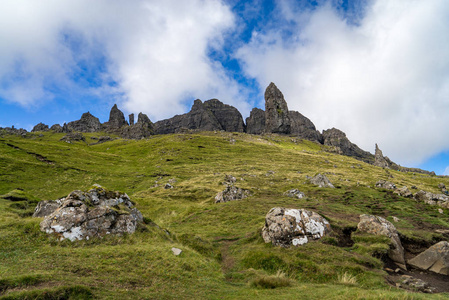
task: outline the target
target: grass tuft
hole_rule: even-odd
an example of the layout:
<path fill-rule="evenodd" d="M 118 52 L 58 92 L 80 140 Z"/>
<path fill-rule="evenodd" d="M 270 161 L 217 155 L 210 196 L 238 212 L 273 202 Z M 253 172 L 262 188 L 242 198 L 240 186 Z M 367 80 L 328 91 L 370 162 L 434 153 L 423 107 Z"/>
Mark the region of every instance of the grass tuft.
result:
<path fill-rule="evenodd" d="M 274 275 L 260 275 L 256 278 L 251 281 L 251 286 L 259 288 L 267 289 L 271 289 L 283 287 L 287 287 L 292 285 L 292 280 L 287 277 L 286 276 L 282 271 L 278 270 L 278 272 Z"/>

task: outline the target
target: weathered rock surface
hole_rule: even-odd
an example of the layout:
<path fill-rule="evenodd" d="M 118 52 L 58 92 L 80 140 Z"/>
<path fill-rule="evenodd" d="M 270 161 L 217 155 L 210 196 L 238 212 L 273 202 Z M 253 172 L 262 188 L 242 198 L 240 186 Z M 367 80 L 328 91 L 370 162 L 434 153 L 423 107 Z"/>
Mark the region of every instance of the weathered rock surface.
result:
<path fill-rule="evenodd" d="M 119 129 L 123 127 L 124 126 L 128 125 L 124 116 L 123 112 L 119 110 L 116 104 L 114 104 L 114 105 L 111 109 L 108 122 L 104 123 L 104 125 L 107 129 L 111 131 Z"/>
<path fill-rule="evenodd" d="M 243 118 L 239 111 L 234 107 L 229 105 L 224 104 L 217 99 L 212 99 L 204 102 L 204 108 L 212 112 L 218 122 L 221 126 L 222 130 L 229 132 L 245 132 L 245 125 L 243 121 Z"/>
<path fill-rule="evenodd" d="M 322 135 L 323 137 L 323 141 L 324 145 L 334 147 L 338 150 L 337 152 L 344 155 L 354 157 L 365 162 L 370 163 L 374 163 L 374 156 L 370 153 L 361 149 L 356 145 L 350 142 L 345 133 L 338 129 L 332 128 L 333 129 L 324 130 Z"/>
<path fill-rule="evenodd" d="M 59 133 L 63 132 L 63 127 L 59 124 L 55 124 L 51 126 L 50 129 L 51 130 L 55 132 L 55 133 Z"/>
<path fill-rule="evenodd" d="M 277 88 L 275 84 L 271 82 L 265 91 L 265 132 L 270 133 L 289 134 L 291 129 L 291 123 L 288 112 L 288 107 L 283 95 L 281 91 Z"/>
<path fill-rule="evenodd" d="M 41 230 L 49 234 L 55 234 L 60 240 L 67 239 L 72 241 L 76 240 L 89 239 L 95 237 L 102 237 L 108 234 L 115 234 L 132 233 L 136 230 L 137 224 L 143 221 L 142 214 L 134 206 L 128 196 L 124 193 L 109 191 L 98 185 L 86 192 L 77 190 L 70 193 L 66 198 L 60 199 L 61 203 L 55 211 L 45 217 L 40 224 Z"/>
<path fill-rule="evenodd" d="M 102 126 L 98 118 L 97 118 L 88 112 L 82 115 L 81 119 L 76 121 L 70 122 L 67 125 L 68 129 L 70 129 L 74 131 L 85 132 L 96 132 L 101 130 Z M 66 132 L 68 131 L 63 131 Z"/>
<path fill-rule="evenodd" d="M 406 269 L 406 264 L 404 256 L 404 249 L 402 245 L 397 231 L 395 227 L 392 223 L 387 220 L 379 216 L 369 215 L 364 214 L 360 216 L 360 221 L 357 226 L 358 230 L 362 232 L 366 232 L 370 234 L 386 236 L 390 238 L 391 242 L 389 253 L 389 257 L 400 267 L 403 269 Z"/>
<path fill-rule="evenodd" d="M 85 141 L 85 138 L 81 133 L 77 132 L 73 132 L 69 133 L 60 139 L 62 141 L 66 141 L 64 142 L 71 143 L 77 141 Z"/>
<path fill-rule="evenodd" d="M 284 195 L 288 196 L 289 197 L 301 199 L 301 198 L 305 198 L 305 194 L 299 190 L 297 189 L 291 189 L 284 193 Z"/>
<path fill-rule="evenodd" d="M 290 130 L 290 134 L 297 136 L 302 139 L 305 139 L 322 143 L 323 139 L 319 131 L 317 131 L 315 126 L 308 118 L 304 116 L 300 113 L 296 111 L 289 111 L 288 113 L 291 124 Z"/>
<path fill-rule="evenodd" d="M 311 183 L 318 186 L 322 188 L 335 188 L 333 185 L 325 175 L 319 174 L 309 179 L 310 183 Z"/>
<path fill-rule="evenodd" d="M 435 194 L 421 190 L 415 194 L 414 197 L 416 200 L 424 202 L 430 205 L 437 205 L 444 208 L 448 208 L 449 210 L 449 196 L 448 196 L 444 194 Z"/>
<path fill-rule="evenodd" d="M 129 124 L 130 126 L 134 125 L 134 113 L 130 113 L 132 114 L 129 114 Z"/>
<path fill-rule="evenodd" d="M 442 241 L 432 246 L 412 259 L 407 262 L 414 267 L 423 270 L 428 270 L 440 274 L 445 275 L 449 275 L 449 243 L 446 241 Z"/>
<path fill-rule="evenodd" d="M 413 196 L 413 193 L 405 186 L 401 188 L 398 188 L 393 192 L 403 197 L 410 198 L 414 197 Z"/>
<path fill-rule="evenodd" d="M 431 287 L 429 283 L 417 278 L 407 275 L 402 275 L 399 280 L 399 285 L 400 287 L 404 286 L 409 287 L 415 290 L 417 290 L 424 293 L 433 293 L 437 290 L 435 288 Z"/>
<path fill-rule="evenodd" d="M 59 208 L 62 203 L 62 202 L 61 198 L 57 200 L 48 200 L 40 201 L 36 207 L 34 212 L 33 217 L 45 217 L 53 213 L 55 210 Z"/>
<path fill-rule="evenodd" d="M 262 236 L 265 242 L 267 243 L 271 242 L 273 245 L 285 247 L 302 245 L 306 243 L 311 239 L 313 240 L 320 239 L 331 231 L 330 223 L 325 218 L 314 212 L 302 209 L 288 209 L 280 207 L 275 207 L 270 210 L 266 216 L 265 221 L 265 225 L 262 230 Z"/>
<path fill-rule="evenodd" d="M 228 185 L 225 189 L 217 194 L 215 198 L 215 203 L 222 203 L 230 201 L 239 200 L 245 199 L 251 195 L 250 191 L 245 189 L 240 188 L 233 185 Z"/>
<path fill-rule="evenodd" d="M 26 136 L 28 132 L 25 129 L 21 128 L 20 129 L 14 128 L 14 126 L 10 127 L 3 127 L 5 128 L 0 127 L 0 135 L 6 134 L 17 135 L 24 137 Z"/>
<path fill-rule="evenodd" d="M 259 135 L 263 133 L 265 129 L 265 111 L 261 109 L 257 108 L 253 108 L 248 118 L 246 118 L 246 132 L 250 134 L 255 134 Z"/>
<path fill-rule="evenodd" d="M 396 185 L 393 183 L 389 181 L 384 180 L 380 180 L 376 182 L 375 186 L 378 188 L 390 189 L 394 190 L 396 189 Z"/>
<path fill-rule="evenodd" d="M 138 120 L 136 124 L 124 127 L 123 128 L 121 134 L 122 138 L 131 139 L 140 139 L 148 137 L 154 133 L 154 129 L 153 124 L 150 120 L 146 114 L 140 113 L 139 112 L 138 119 Z"/>
<path fill-rule="evenodd" d="M 373 165 L 376 166 L 384 168 L 389 168 L 389 164 L 385 158 L 384 157 L 382 152 L 379 148 L 376 142 L 375 147 L 375 159 Z"/>
<path fill-rule="evenodd" d="M 38 124 L 34 126 L 31 132 L 32 132 L 48 131 L 49 130 L 49 126 L 41 122 L 41 123 Z"/>

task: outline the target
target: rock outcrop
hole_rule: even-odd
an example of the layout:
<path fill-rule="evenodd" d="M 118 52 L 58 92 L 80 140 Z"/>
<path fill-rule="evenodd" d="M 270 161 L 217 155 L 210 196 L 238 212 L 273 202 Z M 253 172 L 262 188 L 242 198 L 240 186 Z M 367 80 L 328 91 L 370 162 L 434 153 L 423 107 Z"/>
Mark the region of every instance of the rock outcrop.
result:
<path fill-rule="evenodd" d="M 245 125 L 243 121 L 243 118 L 239 111 L 234 107 L 229 105 L 224 104 L 217 99 L 212 99 L 204 102 L 204 108 L 212 112 L 212 113 L 220 125 L 222 130 L 229 132 L 245 132 Z"/>
<path fill-rule="evenodd" d="M 324 175 L 320 174 L 317 174 L 317 175 L 309 179 L 310 183 L 316 185 L 321 188 L 335 188 L 328 178 Z"/>
<path fill-rule="evenodd" d="M 49 234 L 54 234 L 61 240 L 68 239 L 72 241 L 104 236 L 108 234 L 114 234 L 133 233 L 136 229 L 138 223 L 143 222 L 142 214 L 134 206 L 134 205 L 125 193 L 110 191 L 96 184 L 93 188 L 86 192 L 79 191 L 79 190 L 71 192 L 66 198 L 60 199 L 60 204 L 53 212 L 45 216 L 44 220 L 40 224 L 40 229 Z"/>
<path fill-rule="evenodd" d="M 270 133 L 289 134 L 291 129 L 291 124 L 288 111 L 288 107 L 283 95 L 281 91 L 277 88 L 275 84 L 271 82 L 265 91 L 265 132 Z"/>
<path fill-rule="evenodd" d="M 73 132 L 69 133 L 60 139 L 62 141 L 66 141 L 64 142 L 70 143 L 78 141 L 85 141 L 85 137 L 80 133 L 78 132 Z"/>
<path fill-rule="evenodd" d="M 428 270 L 440 274 L 445 275 L 449 275 L 449 243 L 446 241 L 442 241 L 432 246 L 412 259 L 407 262 L 414 267 L 423 270 Z"/>
<path fill-rule="evenodd" d="M 401 268 L 406 270 L 406 264 L 404 256 L 404 249 L 402 245 L 397 231 L 394 225 L 390 222 L 382 217 L 364 214 L 360 216 L 360 221 L 357 227 L 359 231 L 364 232 L 371 234 L 377 235 L 381 235 L 389 237 L 391 241 L 391 244 L 389 252 L 389 257 Z"/>
<path fill-rule="evenodd" d="M 246 118 L 246 132 L 250 134 L 255 134 L 259 135 L 263 133 L 265 129 L 265 111 L 261 109 L 257 108 L 253 108 L 248 118 Z"/>
<path fill-rule="evenodd" d="M 336 148 L 338 153 L 348 156 L 354 157 L 365 162 L 370 163 L 374 163 L 374 156 L 370 153 L 361 149 L 356 145 L 350 142 L 345 133 L 338 129 L 332 128 L 333 129 L 324 130 L 322 136 L 323 134 L 323 141 L 324 145 L 334 147 Z"/>
<path fill-rule="evenodd" d="M 225 189 L 217 194 L 215 198 L 215 203 L 222 203 L 237 200 L 241 200 L 251 196 L 251 192 L 249 190 L 240 188 L 235 186 L 236 179 L 234 176 L 230 175 L 226 175 L 224 179 L 223 185 L 227 186 L 226 187 Z"/>
<path fill-rule="evenodd" d="M 283 194 L 289 197 L 296 198 L 300 199 L 305 198 L 305 194 L 299 190 L 297 189 L 291 189 L 286 192 Z"/>
<path fill-rule="evenodd" d="M 55 210 L 59 208 L 62 203 L 62 202 L 61 198 L 57 200 L 48 200 L 40 201 L 36 207 L 34 212 L 33 217 L 45 217 L 53 213 Z"/>
<path fill-rule="evenodd" d="M 262 236 L 265 242 L 278 246 L 285 247 L 302 245 L 306 243 L 311 239 L 314 240 L 319 239 L 332 231 L 329 223 L 325 218 L 314 212 L 302 209 L 288 209 L 280 207 L 275 207 L 270 210 L 266 216 L 265 221 L 265 225 L 262 230 Z"/>
<path fill-rule="evenodd" d="M 375 186 L 378 188 L 389 189 L 394 190 L 396 189 L 396 185 L 393 183 L 389 181 L 384 180 L 380 180 L 376 182 Z"/>
<path fill-rule="evenodd" d="M 96 132 L 101 131 L 102 127 L 102 126 L 98 118 L 97 118 L 88 112 L 82 115 L 81 119 L 76 121 L 70 122 L 67 125 L 68 129 L 75 131 L 82 132 Z M 67 132 L 69 131 L 65 131 L 63 132 Z"/>
<path fill-rule="evenodd" d="M 119 110 L 116 104 L 114 104 L 114 105 L 111 109 L 109 117 L 109 121 L 103 124 L 104 126 L 107 130 L 112 131 L 122 128 L 124 126 L 128 125 L 124 116 L 123 112 Z"/>
<path fill-rule="evenodd" d="M 444 194 L 435 194 L 421 190 L 415 194 L 414 197 L 416 200 L 424 202 L 427 204 L 432 205 L 436 205 L 445 208 L 449 209 L 449 196 L 448 196 Z"/>
<path fill-rule="evenodd" d="M 47 131 L 49 130 L 49 126 L 41 122 L 41 123 L 38 124 L 34 126 L 31 132 L 36 132 Z"/>
<path fill-rule="evenodd" d="M 129 124 L 130 126 L 134 125 L 134 113 L 130 113 L 132 114 L 129 114 Z"/>
<path fill-rule="evenodd" d="M 375 159 L 373 165 L 376 166 L 384 168 L 389 168 L 389 164 L 387 160 L 384 157 L 382 152 L 379 148 L 376 142 L 375 147 Z"/>
<path fill-rule="evenodd" d="M 123 127 L 121 134 L 122 138 L 131 139 L 140 139 L 145 138 L 153 134 L 154 134 L 154 129 L 153 124 L 150 120 L 146 114 L 140 113 L 139 114 L 137 123 L 132 125 Z"/>
<path fill-rule="evenodd" d="M 300 138 L 318 142 L 323 144 L 323 138 L 319 131 L 316 130 L 315 126 L 308 118 L 304 116 L 300 113 L 296 111 L 289 111 L 288 113 L 291 124 L 290 129 L 290 134 L 296 136 Z"/>
<path fill-rule="evenodd" d="M 51 126 L 50 129 L 51 130 L 55 132 L 55 133 L 59 133 L 63 132 L 63 127 L 59 124 L 55 124 Z"/>

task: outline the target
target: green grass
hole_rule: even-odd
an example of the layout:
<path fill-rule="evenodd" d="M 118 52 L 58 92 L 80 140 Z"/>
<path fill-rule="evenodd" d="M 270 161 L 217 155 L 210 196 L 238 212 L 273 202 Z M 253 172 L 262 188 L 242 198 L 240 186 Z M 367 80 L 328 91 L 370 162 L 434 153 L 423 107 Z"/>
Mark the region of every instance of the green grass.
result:
<path fill-rule="evenodd" d="M 434 228 L 449 228 L 448 210 L 439 215 L 438 209 L 373 187 L 378 180 L 387 179 L 399 186 L 406 185 L 437 193 L 438 182 L 449 184 L 449 178 L 384 170 L 351 158 L 326 152 L 324 147 L 315 143 L 284 136 L 254 136 L 240 133 L 212 132 L 156 136 L 140 141 L 118 139 L 93 146 L 90 137 L 106 135 L 102 133 L 86 134 L 86 141 L 69 144 L 58 140 L 64 135 L 47 132 L 41 137 L 37 134 L 28 134 L 26 138 L 8 135 L 0 137 L 0 249 L 0 298 L 11 299 L 170 299 L 182 297 L 186 299 L 242 299 L 278 297 L 312 299 L 323 297 L 338 299 L 424 299 L 424 295 L 399 290 L 385 283 L 382 259 L 389 247 L 388 239 L 363 235 L 355 231 L 359 214 L 376 214 L 387 218 L 395 224 L 404 240 L 411 244 L 428 245 L 445 237 L 434 233 Z M 38 200 L 58 199 L 77 189 L 87 190 L 95 183 L 127 193 L 145 217 L 145 222 L 135 234 L 72 242 L 61 242 L 39 230 L 40 218 L 30 217 Z M 274 206 L 309 209 L 318 212 L 331 222 L 333 233 L 324 239 L 295 248 L 284 249 L 265 244 L 260 235 L 266 213 Z M 251 190 L 252 196 L 243 200 L 217 204 L 213 203 L 215 195 L 224 188 L 223 182 L 226 174 L 236 176 L 236 186 Z M 307 183 L 306 176 L 325 173 L 337 189 L 322 189 Z M 295 187 L 307 194 L 305 199 L 289 198 L 282 193 Z M 171 247 L 183 249 L 181 256 L 173 256 Z M 173 189 L 165 189 L 164 184 L 171 182 Z M 437 299 L 448 295 L 425 295 Z M 393 222 L 393 215 L 401 220 Z"/>

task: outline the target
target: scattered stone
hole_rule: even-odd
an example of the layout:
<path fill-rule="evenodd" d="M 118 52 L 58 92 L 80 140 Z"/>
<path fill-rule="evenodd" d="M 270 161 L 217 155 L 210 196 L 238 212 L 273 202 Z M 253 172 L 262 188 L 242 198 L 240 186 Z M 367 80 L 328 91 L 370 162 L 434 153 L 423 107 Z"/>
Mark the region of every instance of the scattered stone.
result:
<path fill-rule="evenodd" d="M 403 197 L 410 198 L 414 197 L 413 196 L 413 193 L 411 192 L 410 191 L 405 185 L 404 187 L 396 189 L 394 192 L 395 193 Z"/>
<path fill-rule="evenodd" d="M 416 268 L 423 270 L 428 270 L 438 274 L 449 275 L 449 243 L 446 241 L 442 241 L 432 246 L 412 259 L 408 261 L 409 264 Z"/>
<path fill-rule="evenodd" d="M 389 189 L 395 190 L 396 189 L 396 185 L 393 183 L 389 181 L 384 180 L 380 180 L 374 185 L 378 188 Z"/>
<path fill-rule="evenodd" d="M 171 247 L 171 250 L 175 256 L 179 256 L 182 252 L 182 250 L 178 248 L 173 247 L 172 249 Z"/>
<path fill-rule="evenodd" d="M 69 133 L 60 139 L 60 141 L 64 141 L 68 143 L 70 143 L 78 141 L 85 141 L 85 137 L 79 132 L 72 132 L 70 133 Z"/>
<path fill-rule="evenodd" d="M 41 122 L 41 123 L 38 124 L 34 126 L 31 132 L 36 132 L 47 131 L 49 130 L 49 126 Z"/>
<path fill-rule="evenodd" d="M 396 222 L 396 223 L 400 221 L 400 219 L 395 216 L 392 217 L 394 222 Z"/>
<path fill-rule="evenodd" d="M 395 227 L 392 223 L 387 220 L 379 216 L 369 215 L 364 214 L 360 216 L 360 221 L 357 227 L 359 231 L 368 233 L 376 235 L 381 235 L 386 236 L 390 238 L 391 242 L 389 253 L 389 257 L 401 268 L 406 270 L 406 265 L 404 255 L 404 249 L 402 245 L 397 231 Z"/>
<path fill-rule="evenodd" d="M 414 197 L 416 200 L 425 202 L 426 204 L 433 205 L 437 205 L 441 207 L 449 209 L 449 196 L 442 194 L 435 194 L 421 190 L 415 194 Z"/>
<path fill-rule="evenodd" d="M 283 247 L 296 246 L 302 245 L 308 243 L 309 239 L 316 240 L 330 233 L 331 229 L 329 222 L 325 218 L 314 212 L 302 209 L 288 209 L 279 207 L 275 207 L 270 210 L 266 216 L 265 221 L 265 225 L 262 231 L 262 236 L 266 244 L 270 242 L 274 245 Z"/>
<path fill-rule="evenodd" d="M 290 132 L 291 123 L 288 112 L 288 107 L 283 95 L 281 91 L 277 88 L 275 84 L 271 82 L 265 91 L 265 133 L 272 133 L 289 134 Z"/>
<path fill-rule="evenodd" d="M 53 213 L 55 210 L 59 208 L 62 203 L 62 202 L 61 198 L 57 200 L 48 200 L 40 201 L 36 207 L 34 212 L 33 217 L 45 217 Z"/>
<path fill-rule="evenodd" d="M 310 183 L 311 183 L 320 187 L 321 188 L 335 188 L 333 185 L 325 175 L 319 174 L 309 179 Z"/>
<path fill-rule="evenodd" d="M 445 212 L 440 208 L 439 207 L 438 211 L 441 215 L 442 214 Z"/>
<path fill-rule="evenodd" d="M 297 189 L 291 189 L 284 193 L 284 195 L 288 196 L 289 197 L 296 198 L 300 199 L 305 198 L 305 194 L 304 193 Z"/>
<path fill-rule="evenodd" d="M 167 183 L 166 183 L 164 187 L 164 189 L 173 189 L 173 186 L 171 184 Z"/>
<path fill-rule="evenodd" d="M 72 192 L 65 198 L 60 199 L 61 202 L 58 208 L 52 213 L 46 216 L 40 224 L 40 230 L 50 234 L 54 234 L 61 240 L 68 239 L 72 241 L 87 239 L 95 237 L 102 237 L 108 234 L 115 234 L 132 233 L 136 230 L 137 224 L 143 222 L 142 214 L 134 206 L 127 194 L 108 190 L 96 184 L 93 188 L 86 192 L 77 190 Z M 42 203 L 41 207 L 45 206 Z"/>
<path fill-rule="evenodd" d="M 129 114 L 129 124 L 130 126 L 134 125 L 134 113 L 130 113 L 132 114 Z"/>
<path fill-rule="evenodd" d="M 433 293 L 437 290 L 436 289 L 432 287 L 426 282 L 420 279 L 407 275 L 402 275 L 399 281 L 400 286 L 402 287 L 402 285 L 410 287 L 424 293 Z"/>
<path fill-rule="evenodd" d="M 215 203 L 222 203 L 230 201 L 239 200 L 245 199 L 251 195 L 251 192 L 248 190 L 236 187 L 233 185 L 228 185 L 225 190 L 222 191 L 217 194 L 215 198 Z"/>
<path fill-rule="evenodd" d="M 236 177 L 235 177 L 232 175 L 225 175 L 225 176 L 223 184 L 228 185 L 233 185 L 236 181 Z"/>

